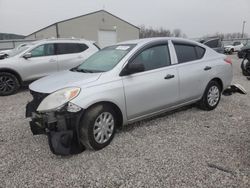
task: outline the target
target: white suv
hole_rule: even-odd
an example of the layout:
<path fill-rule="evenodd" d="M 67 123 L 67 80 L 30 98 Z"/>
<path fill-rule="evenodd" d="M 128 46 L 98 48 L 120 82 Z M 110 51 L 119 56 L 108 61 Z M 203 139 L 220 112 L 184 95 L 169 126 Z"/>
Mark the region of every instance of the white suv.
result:
<path fill-rule="evenodd" d="M 14 93 L 18 90 L 20 86 L 25 85 L 30 82 L 40 78 L 62 70 L 67 70 L 77 66 L 90 56 L 99 50 L 99 49 L 93 42 L 80 39 L 47 39 L 30 43 L 18 49 L 12 50 L 8 55 L 6 59 L 0 60 L 0 96 L 9 95 Z"/>
<path fill-rule="evenodd" d="M 241 49 L 244 45 L 240 42 L 235 42 L 231 45 L 225 45 L 224 48 L 225 53 L 232 54 L 233 52 L 237 52 L 241 50 Z"/>

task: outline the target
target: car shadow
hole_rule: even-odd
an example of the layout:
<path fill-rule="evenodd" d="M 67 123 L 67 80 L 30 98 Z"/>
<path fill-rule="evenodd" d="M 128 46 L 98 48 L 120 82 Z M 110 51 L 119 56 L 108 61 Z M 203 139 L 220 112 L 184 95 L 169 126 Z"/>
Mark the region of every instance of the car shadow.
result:
<path fill-rule="evenodd" d="M 148 126 L 147 122 L 148 122 L 162 118 L 168 116 L 172 115 L 176 113 L 188 110 L 194 107 L 198 107 L 197 106 L 196 104 L 192 104 L 190 105 L 186 105 L 188 106 L 181 107 L 177 109 L 166 112 L 152 117 L 150 117 L 140 121 L 126 125 L 117 131 L 119 132 L 117 133 L 122 132 L 129 132 L 137 128 L 141 128 L 145 126 Z"/>
<path fill-rule="evenodd" d="M 22 86 L 22 88 L 21 86 L 17 92 L 18 93 L 28 92 L 29 91 L 29 87 L 27 86 Z"/>

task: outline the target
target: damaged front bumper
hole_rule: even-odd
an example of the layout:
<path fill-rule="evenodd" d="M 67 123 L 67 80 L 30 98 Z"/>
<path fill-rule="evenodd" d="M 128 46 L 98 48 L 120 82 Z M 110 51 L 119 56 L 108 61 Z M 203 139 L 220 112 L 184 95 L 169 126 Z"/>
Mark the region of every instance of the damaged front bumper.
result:
<path fill-rule="evenodd" d="M 49 145 L 52 152 L 57 155 L 64 155 L 77 154 L 83 152 L 84 148 L 80 142 L 79 137 L 79 123 L 82 116 L 85 110 L 81 110 L 75 113 L 69 112 L 62 108 L 60 111 L 41 113 L 35 111 L 33 102 L 29 102 L 26 107 L 26 117 L 31 117 L 30 126 L 31 130 L 34 135 L 43 134 L 47 134 L 48 138 Z"/>

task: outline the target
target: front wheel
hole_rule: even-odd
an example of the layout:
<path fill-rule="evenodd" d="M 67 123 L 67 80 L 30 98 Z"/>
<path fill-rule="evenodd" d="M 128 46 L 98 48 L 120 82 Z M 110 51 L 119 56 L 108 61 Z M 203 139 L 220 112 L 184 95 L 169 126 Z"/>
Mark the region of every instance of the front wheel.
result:
<path fill-rule="evenodd" d="M 218 82 L 214 81 L 210 81 L 207 86 L 204 93 L 202 98 L 199 103 L 199 106 L 201 109 L 209 111 L 215 109 L 219 103 L 221 97 L 221 93 L 222 89 Z"/>
<path fill-rule="evenodd" d="M 94 106 L 87 110 L 82 119 L 80 122 L 80 140 L 83 145 L 87 148 L 97 150 L 99 150 L 107 146 L 112 140 L 114 136 L 116 129 L 117 120 L 116 119 L 116 113 L 109 105 L 101 104 L 99 105 Z"/>
<path fill-rule="evenodd" d="M 10 95 L 16 93 L 20 86 L 19 82 L 16 76 L 10 73 L 6 72 L 0 72 L 0 96 L 5 96 Z"/>

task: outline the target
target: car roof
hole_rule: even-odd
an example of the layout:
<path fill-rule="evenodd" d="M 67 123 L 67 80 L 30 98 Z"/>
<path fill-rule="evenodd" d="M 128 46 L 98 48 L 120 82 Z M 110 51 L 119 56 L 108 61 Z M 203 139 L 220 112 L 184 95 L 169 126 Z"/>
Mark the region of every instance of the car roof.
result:
<path fill-rule="evenodd" d="M 52 38 L 48 39 L 44 39 L 33 42 L 37 44 L 39 43 L 40 44 L 55 42 L 62 43 L 66 42 L 64 43 L 85 43 L 92 44 L 96 42 L 94 41 L 90 41 L 85 39 L 71 38 Z"/>
<path fill-rule="evenodd" d="M 126 41 L 118 43 L 118 45 L 125 44 L 139 44 L 141 45 L 153 42 L 165 41 L 172 40 L 182 42 L 186 42 L 195 44 L 199 45 L 201 44 L 193 40 L 181 38 L 171 37 L 155 37 L 153 38 L 147 38 L 134 40 Z"/>

